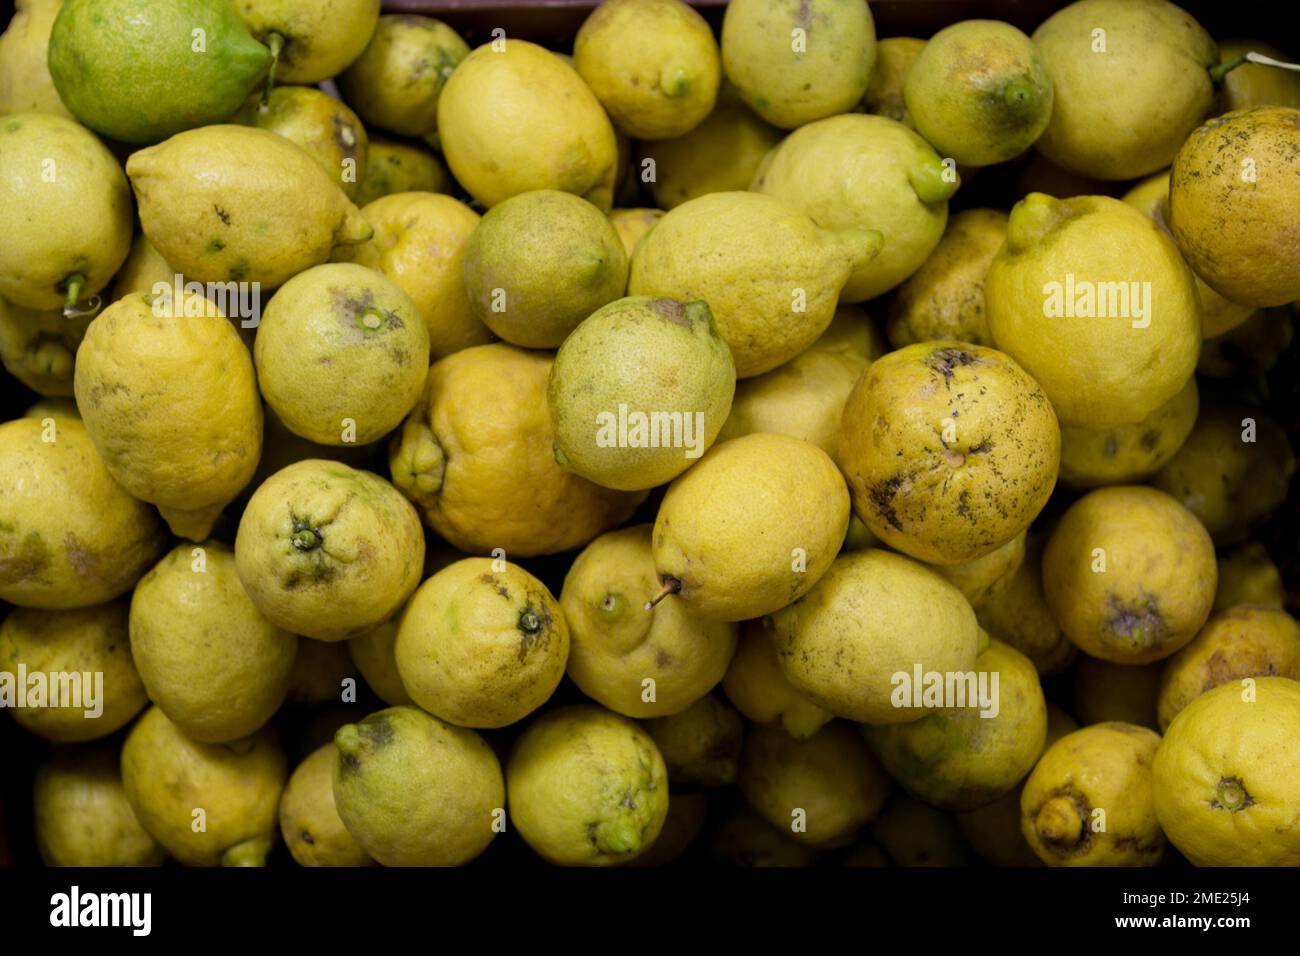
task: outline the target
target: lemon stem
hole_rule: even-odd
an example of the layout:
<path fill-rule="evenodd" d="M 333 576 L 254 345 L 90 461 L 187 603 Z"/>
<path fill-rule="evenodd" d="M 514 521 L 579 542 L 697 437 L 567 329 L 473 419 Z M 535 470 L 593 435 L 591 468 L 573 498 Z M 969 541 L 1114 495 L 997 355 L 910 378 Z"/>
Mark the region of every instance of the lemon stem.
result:
<path fill-rule="evenodd" d="M 1209 72 L 1212 82 L 1216 87 L 1222 85 L 1228 73 L 1247 62 L 1246 55 L 1239 55 L 1239 56 L 1210 68 Z"/>
<path fill-rule="evenodd" d="M 66 295 L 64 309 L 65 316 L 70 316 L 76 312 L 76 304 L 86 280 L 85 274 L 80 273 L 73 273 L 64 280 Z"/>
<path fill-rule="evenodd" d="M 278 61 L 285 45 L 285 38 L 277 32 L 270 32 L 266 38 L 266 43 L 272 55 L 272 59 L 262 97 L 261 105 L 264 109 L 269 102 L 269 98 L 273 89 L 278 65 Z"/>
<path fill-rule="evenodd" d="M 676 594 L 680 592 L 682 585 L 680 580 L 669 576 L 665 576 L 661 579 L 662 583 L 662 589 L 656 596 L 644 605 L 644 609 L 648 611 L 653 609 L 657 604 L 669 595 Z"/>

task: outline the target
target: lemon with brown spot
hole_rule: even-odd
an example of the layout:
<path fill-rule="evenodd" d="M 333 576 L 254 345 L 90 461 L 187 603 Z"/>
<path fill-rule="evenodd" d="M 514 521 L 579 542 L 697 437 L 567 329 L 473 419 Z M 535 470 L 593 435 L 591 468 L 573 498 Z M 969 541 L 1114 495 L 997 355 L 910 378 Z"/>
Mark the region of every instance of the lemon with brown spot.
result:
<path fill-rule="evenodd" d="M 1166 838 L 1156 817 L 1155 802 L 1159 787 L 1153 784 L 1152 762 L 1162 739 L 1152 730 L 1121 722 L 1107 722 L 1086 727 L 1061 738 L 1044 753 L 1025 784 L 1021 796 L 1021 829 L 1033 852 L 1049 866 L 1155 866 L 1162 861 L 1166 847 Z"/>
<path fill-rule="evenodd" d="M 1168 660 L 1159 685 L 1158 716 L 1161 730 L 1166 731 L 1178 714 L 1203 693 L 1223 684 L 1239 684 L 1249 678 L 1278 676 L 1300 681 L 1300 625 L 1282 609 L 1247 606 L 1237 606 L 1212 618 L 1191 643 Z"/>
<path fill-rule="evenodd" d="M 474 728 L 498 728 L 517 722 L 541 706 L 551 696 L 564 674 L 570 646 L 569 627 L 558 603 L 543 583 L 519 566 L 495 559 L 467 558 L 434 573 L 412 596 L 404 612 L 395 645 L 396 662 L 402 684 L 416 704 L 449 723 Z"/>
<path fill-rule="evenodd" d="M 871 364 L 850 394 L 843 412 L 839 459 L 853 496 L 855 514 L 884 542 L 917 559 L 940 564 L 959 564 L 990 554 L 1024 531 L 1050 497 L 1058 471 L 1060 433 L 1055 412 L 1044 391 L 1012 358 L 997 350 L 951 341 L 919 343 L 891 353 Z"/>
<path fill-rule="evenodd" d="M 131 588 L 165 548 L 166 531 L 153 509 L 128 494 L 113 478 L 80 420 L 23 418 L 0 424 L 0 598 L 23 607 L 70 608 L 98 604 L 115 598 Z"/>
<path fill-rule="evenodd" d="M 1190 642 L 1209 616 L 1218 577 L 1211 537 L 1195 516 L 1169 495 L 1146 486 L 1117 486 L 1093 491 L 1072 505 L 1053 530 L 1043 556 L 1043 583 L 1046 600 L 1065 634 L 1088 655 L 1121 664 L 1142 664 L 1165 658 Z"/>
<path fill-rule="evenodd" d="M 251 497 L 241 518 L 235 542 L 235 558 L 239 577 L 257 609 L 273 624 L 300 635 L 328 641 L 345 640 L 367 632 L 387 619 L 413 593 L 421 578 L 426 543 L 416 510 L 393 486 L 375 474 L 332 461 L 309 459 L 290 465 L 268 478 Z"/>

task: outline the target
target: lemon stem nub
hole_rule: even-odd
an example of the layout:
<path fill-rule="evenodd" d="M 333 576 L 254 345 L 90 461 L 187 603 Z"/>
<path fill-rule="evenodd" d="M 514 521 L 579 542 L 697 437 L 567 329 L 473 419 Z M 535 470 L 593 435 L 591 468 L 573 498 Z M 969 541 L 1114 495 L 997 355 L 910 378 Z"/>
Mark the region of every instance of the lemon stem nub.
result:
<path fill-rule="evenodd" d="M 317 532 L 309 528 L 299 530 L 294 533 L 291 540 L 295 548 L 301 551 L 308 551 L 317 547 L 320 542 L 320 537 Z"/>
<path fill-rule="evenodd" d="M 273 89 L 279 58 L 283 50 L 285 43 L 284 37 L 280 33 L 272 32 L 266 36 L 266 43 L 272 55 L 272 59 L 262 97 L 261 105 L 264 109 L 269 102 L 269 98 Z"/>
<path fill-rule="evenodd" d="M 645 610 L 650 611 L 661 601 L 669 595 L 676 594 L 680 592 L 682 585 L 681 580 L 668 576 L 661 577 L 662 586 L 661 591 L 651 600 L 644 605 Z"/>
<path fill-rule="evenodd" d="M 1037 833 L 1045 844 L 1058 847 L 1070 847 L 1076 845 L 1083 835 L 1084 821 L 1080 814 L 1080 809 L 1075 801 L 1065 796 L 1057 796 L 1047 801 L 1038 811 L 1035 822 Z"/>
<path fill-rule="evenodd" d="M 1025 110 L 1033 105 L 1035 100 L 1035 86 L 1027 81 L 1018 79 L 1006 84 L 1003 93 L 1004 104 L 1009 108 L 1015 111 Z"/>
<path fill-rule="evenodd" d="M 525 609 L 520 615 L 518 625 L 520 629 L 526 633 L 533 634 L 541 629 L 541 619 L 535 610 L 530 607 Z"/>

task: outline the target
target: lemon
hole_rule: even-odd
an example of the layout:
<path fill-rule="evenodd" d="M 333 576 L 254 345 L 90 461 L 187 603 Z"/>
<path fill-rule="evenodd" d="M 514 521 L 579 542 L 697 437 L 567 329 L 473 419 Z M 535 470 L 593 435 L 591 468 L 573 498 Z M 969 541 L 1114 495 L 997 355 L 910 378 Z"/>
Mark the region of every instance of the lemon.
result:
<path fill-rule="evenodd" d="M 621 133 L 641 141 L 679 137 L 695 127 L 713 108 L 721 75 L 720 53 L 707 21 L 681 0 L 611 0 L 595 9 L 580 26 L 574 41 L 573 65 L 596 95 Z"/>
<path fill-rule="evenodd" d="M 121 762 L 123 782 L 129 802 L 142 826 L 180 862 L 187 866 L 262 866 L 276 839 L 277 808 L 287 775 L 286 759 L 275 732 L 268 727 L 247 738 L 220 744 L 197 743 L 184 736 L 158 707 L 151 707 L 132 728 L 123 747 Z"/>
<path fill-rule="evenodd" d="M 668 210 L 705 194 L 747 189 L 764 157 L 781 139 L 780 131 L 759 118 L 739 97 L 734 88 L 724 82 L 712 112 L 692 129 L 680 136 L 640 144 L 638 169 L 649 178 L 648 187 L 657 205 Z"/>
<path fill-rule="evenodd" d="M 796 842 L 786 828 L 774 827 L 748 805 L 742 802 L 711 826 L 708 835 L 708 848 L 711 856 L 727 865 L 742 867 L 809 867 L 814 865 L 817 852 L 803 844 Z"/>
<path fill-rule="evenodd" d="M 340 187 L 338 178 L 327 173 L 308 152 L 286 139 L 267 130 L 231 125 L 214 125 L 181 133 L 158 145 L 132 154 L 125 165 L 137 198 L 142 228 L 152 244 L 172 267 L 190 279 L 206 282 L 249 282 L 273 289 L 308 267 L 327 261 L 334 246 L 364 242 L 373 231 Z"/>
<path fill-rule="evenodd" d="M 561 468 L 553 456 L 554 437 L 545 398 L 552 359 L 547 353 L 527 351 L 501 343 L 464 349 L 435 363 L 430 370 L 425 393 L 390 445 L 389 464 L 394 484 L 418 506 L 425 521 L 445 540 L 466 553 L 489 553 L 499 547 L 511 558 L 557 553 L 579 547 L 628 518 L 644 495 L 608 490 Z"/>
<path fill-rule="evenodd" d="M 959 564 L 947 565 L 931 564 L 927 566 L 958 588 L 977 612 L 1009 589 L 1025 559 L 1027 532 L 1022 532 L 986 555 Z"/>
<path fill-rule="evenodd" d="M 132 220 L 130 194 L 120 164 L 89 130 L 64 117 L 39 113 L 18 113 L 0 118 L 0 229 L 6 240 L 0 251 L 0 297 L 28 309 L 48 310 L 72 304 L 105 288 L 129 252 Z"/>
<path fill-rule="evenodd" d="M 920 342 L 949 339 L 990 347 L 993 343 L 985 312 L 984 279 L 995 256 L 1006 238 L 1008 215 L 998 210 L 977 208 L 966 210 L 950 218 L 939 243 L 921 265 L 899 288 L 890 305 L 887 329 L 890 342 L 897 348 Z"/>
<path fill-rule="evenodd" d="M 969 866 L 972 861 L 970 851 L 966 845 L 953 815 L 914 800 L 901 793 L 895 793 L 869 829 L 870 837 L 882 851 L 876 856 L 886 858 L 877 865 L 893 864 L 904 867 L 938 867 Z"/>
<path fill-rule="evenodd" d="M 369 631 L 347 642 L 348 650 L 354 664 L 368 685 L 380 699 L 390 706 L 410 705 L 414 703 L 403 685 L 396 663 L 395 648 L 403 608 L 388 619 Z"/>
<path fill-rule="evenodd" d="M 363 216 L 365 205 L 385 196 L 406 192 L 448 193 L 452 191 L 452 182 L 450 174 L 442 160 L 427 149 L 417 144 L 371 135 L 369 139 L 364 179 L 360 181 L 354 201 L 362 206 Z"/>
<path fill-rule="evenodd" d="M 1201 308 L 1202 334 L 1205 339 L 1215 338 L 1243 324 L 1256 310 L 1248 305 L 1240 305 L 1225 298 L 1194 274 L 1197 293 Z M 1170 173 L 1166 171 L 1154 175 L 1142 181 L 1123 195 L 1122 200 L 1148 215 L 1168 234 L 1172 235 L 1169 224 L 1169 193 Z"/>
<path fill-rule="evenodd" d="M 658 867 L 674 861 L 685 852 L 700 835 L 704 828 L 709 808 L 709 796 L 703 792 L 673 794 L 663 826 L 653 845 L 647 850 L 632 860 L 630 865 L 637 867 Z"/>
<path fill-rule="evenodd" d="M 1300 78 L 1295 72 L 1259 64 L 1247 63 L 1234 69 L 1225 76 L 1219 92 L 1216 112 L 1220 114 L 1257 106 L 1274 105 L 1300 109 Z M 1259 40 L 1234 38 L 1220 41 L 1218 47 L 1221 61 L 1226 64 L 1251 51 L 1285 62 L 1288 55 L 1275 46 Z"/>
<path fill-rule="evenodd" d="M 23 112 L 42 112 L 72 118 L 56 89 L 49 71 L 47 56 L 50 31 L 64 0 L 18 0 L 14 14 L 5 31 L 0 34 L 0 115 Z"/>
<path fill-rule="evenodd" d="M 288 281 L 268 302 L 257 333 L 254 355 L 259 387 L 268 404 L 291 431 L 314 442 L 331 445 L 372 443 L 399 426 L 420 396 L 430 363 L 427 326 L 410 297 L 395 283 L 375 271 L 353 263 L 331 263 L 309 268 Z"/>
<path fill-rule="evenodd" d="M 1059 463 L 1059 427 L 1050 402 L 1038 384 L 1005 353 L 949 340 L 907 346 L 872 363 L 849 396 L 843 414 L 839 456 L 857 514 L 878 538 L 914 558 L 941 564 L 962 563 L 989 554 L 1025 530 L 1051 496 Z"/>
<path fill-rule="evenodd" d="M 516 723 L 546 702 L 562 679 L 570 648 L 569 628 L 557 602 L 543 583 L 519 566 L 484 558 L 466 558 L 435 573 L 412 595 L 402 619 L 395 646 L 396 664 L 403 685 L 416 704 L 438 717 L 459 726 L 494 728 Z"/>
<path fill-rule="evenodd" d="M 1206 378 L 1220 380 L 1265 375 L 1275 366 L 1292 341 L 1293 327 L 1287 316 L 1287 309 L 1265 309 L 1255 311 L 1246 321 L 1219 336 L 1204 341 L 1196 372 Z"/>
<path fill-rule="evenodd" d="M 1040 383 L 1063 425 L 1102 428 L 1139 421 L 1173 398 L 1186 384 L 1195 367 L 1201 336 L 1199 308 L 1192 276 L 1173 242 L 1149 219 L 1130 206 L 1109 197 L 1089 196 L 1060 201 L 1036 192 L 1017 203 L 1011 213 L 1006 244 L 993 260 L 985 281 L 986 311 L 994 341 Z"/>
<path fill-rule="evenodd" d="M 1221 552 L 1218 559 L 1218 583 L 1213 610 L 1216 614 L 1242 604 L 1247 604 L 1282 609 L 1285 605 L 1286 595 L 1280 571 L 1262 544 L 1252 541 Z"/>
<path fill-rule="evenodd" d="M 165 851 L 141 826 L 129 804 L 122 783 L 117 749 L 106 744 L 88 748 L 62 748 L 36 769 L 33 797 L 35 839 L 42 859 L 47 866 L 94 867 L 157 866 L 165 860 Z"/>
<path fill-rule="evenodd" d="M 903 723 L 924 717 L 924 710 L 915 702 L 920 696 L 920 686 L 907 693 L 898 675 L 914 681 L 914 669 L 944 673 L 972 671 L 978 654 L 978 625 L 968 602 L 954 586 L 912 559 L 881 550 L 870 549 L 841 555 L 808 595 L 772 615 L 772 633 L 779 664 L 794 687 L 816 704 L 843 718 L 874 724 Z M 863 616 L 863 608 L 872 608 L 870 616 Z"/>
<path fill-rule="evenodd" d="M 707 693 L 722 679 L 737 643 L 735 625 L 703 620 L 675 601 L 663 601 L 648 611 L 643 607 L 647 596 L 655 593 L 657 581 L 649 524 L 608 532 L 589 544 L 573 562 L 561 591 L 560 604 L 573 636 L 568 662 L 568 676 L 589 697 L 616 712 L 630 717 L 645 718 L 679 713 Z"/>
<path fill-rule="evenodd" d="M 790 833 L 795 840 L 815 848 L 839 847 L 851 842 L 861 828 L 879 814 L 891 787 L 891 780 L 854 728 L 842 721 L 832 722 L 806 740 L 797 740 L 777 727 L 763 725 L 752 728 L 745 738 L 736 785 L 744 798 L 767 822 Z"/>
<path fill-rule="evenodd" d="M 97 606 L 64 610 L 13 608 L 0 627 L 0 666 L 8 675 L 9 693 L 18 697 L 5 702 L 20 727 L 43 738 L 59 742 L 78 742 L 107 736 L 128 723 L 149 701 L 133 660 L 126 625 L 126 605 L 120 601 Z M 25 667 L 27 682 L 20 681 L 19 667 Z M 40 685 L 32 685 L 36 675 L 40 675 Z"/>
<path fill-rule="evenodd" d="M 1155 787 L 1155 812 L 1170 841 L 1196 866 L 1300 866 L 1300 759 L 1291 743 L 1300 731 L 1300 682 L 1282 677 L 1270 676 L 1222 685 L 1197 697 L 1175 717 L 1155 757 L 1153 768 Z"/>
<path fill-rule="evenodd" d="M 1043 555 L 1043 581 L 1046 600 L 1061 628 L 1085 653 L 1120 664 L 1142 664 L 1167 657 L 1192 640 L 1210 614 L 1218 575 L 1211 538 L 1195 516 L 1169 495 L 1145 486 L 1116 486 L 1091 492 L 1073 504 L 1053 530 Z"/>
<path fill-rule="evenodd" d="M 975 690 L 975 683 L 966 683 L 968 697 L 959 705 L 945 707 L 912 722 L 867 728 L 865 735 L 888 772 L 907 792 L 931 805 L 950 810 L 967 810 L 990 803 L 1013 788 L 1032 768 L 1042 750 L 1047 726 L 1046 704 L 1035 666 L 1028 658 L 1003 642 L 995 641 L 976 659 L 973 675 L 989 689 L 988 704 Z"/>
<path fill-rule="evenodd" d="M 1094 429 L 1067 425 L 1061 428 L 1061 456 L 1059 481 L 1067 487 L 1088 488 L 1106 485 L 1135 483 L 1151 477 L 1175 456 L 1194 428 L 1199 410 L 1199 392 L 1194 375 L 1176 395 L 1141 421 L 1107 428 Z"/>
<path fill-rule="evenodd" d="M 606 487 L 627 490 L 645 490 L 672 480 L 701 456 L 714 441 L 730 411 L 735 385 L 735 364 L 705 301 L 682 303 L 669 298 L 625 297 L 602 307 L 583 320 L 561 345 L 549 375 L 547 399 L 555 434 L 555 455 L 563 466 Z"/>
<path fill-rule="evenodd" d="M 917 270 L 941 240 L 947 219 L 947 201 L 958 188 L 959 178 L 924 139 L 902 124 L 882 116 L 854 114 L 833 117 L 798 129 L 774 149 L 764 167 L 756 172 L 751 189 L 800 205 L 818 225 L 828 229 L 872 229 L 880 232 L 884 241 L 878 255 L 856 262 L 840 298 L 846 302 L 863 302 L 896 287 Z"/>
<path fill-rule="evenodd" d="M 1160 729 L 1156 716 L 1156 707 L 1164 661 L 1141 665 L 1102 660 L 1081 654 L 1074 668 L 1074 713 L 1085 726 L 1115 720 L 1155 730 Z"/>
<path fill-rule="evenodd" d="M 1047 128 L 1036 147 L 1050 159 L 1074 172 L 1103 180 L 1135 179 L 1168 166 L 1184 138 L 1213 108 L 1214 90 L 1209 69 L 1219 61 L 1214 41 L 1190 14 L 1166 0 L 1077 0 L 1050 16 L 1032 33 L 1055 89 L 1054 107 Z"/>
<path fill-rule="evenodd" d="M 48 68 L 62 100 L 81 122 L 112 139 L 126 143 L 153 143 L 184 130 L 221 122 L 235 112 L 252 89 L 263 79 L 272 63 L 273 53 L 251 36 L 235 11 L 235 5 L 221 0 L 65 0 L 49 36 Z"/>
<path fill-rule="evenodd" d="M 858 306 L 839 306 L 825 332 L 798 356 L 766 373 L 737 382 L 731 409 L 716 440 L 725 441 L 757 432 L 779 433 L 810 442 L 838 461 L 842 415 L 847 400 L 864 368 L 888 350 L 872 319 Z"/>
<path fill-rule="evenodd" d="M 1201 694 L 1223 684 L 1238 683 L 1248 678 L 1274 676 L 1300 680 L 1300 627 L 1292 617 L 1281 609 L 1238 606 L 1211 618 L 1194 640 L 1171 658 L 1164 669 L 1159 690 L 1159 727 L 1166 732 L 1179 712 Z"/>
<path fill-rule="evenodd" d="M 65 419 L 38 420 L 27 418 L 0 424 L 0 599 L 23 606 L 46 608 L 84 607 L 112 600 L 131 588 L 161 554 L 166 532 L 153 510 L 123 490 L 105 466 L 81 421 Z"/>
<path fill-rule="evenodd" d="M 664 758 L 672 788 L 719 787 L 735 783 L 743 736 L 743 722 L 735 710 L 711 694 L 707 694 L 677 714 L 647 720 L 645 726 Z M 679 800 L 675 792 L 670 805 L 669 818 L 673 813 L 672 808 Z M 657 844 L 665 838 L 662 833 Z"/>
<path fill-rule="evenodd" d="M 465 250 L 465 282 L 471 305 L 479 319 L 505 341 L 527 348 L 557 348 L 581 321 L 600 307 L 623 296 L 627 283 L 627 257 L 614 227 L 598 208 L 578 197 L 558 190 L 535 190 L 514 195 L 490 209 L 476 227 Z"/>
<path fill-rule="evenodd" d="M 1156 817 L 1152 762 L 1162 739 L 1154 731 L 1122 722 L 1106 722 L 1089 726 L 1064 736 L 1049 747 L 1031 773 L 1021 793 L 1021 831 L 1035 854 L 1050 866 L 1154 866 L 1162 860 L 1167 842 Z"/>
<path fill-rule="evenodd" d="M 438 20 L 418 15 L 381 15 L 363 48 L 339 78 L 339 85 L 345 99 L 367 122 L 404 136 L 421 137 L 436 131 L 440 98 L 449 77 L 471 49 L 451 27 Z"/>
<path fill-rule="evenodd" d="M 848 491 L 832 459 L 814 445 L 783 435 L 756 433 L 714 446 L 700 461 L 670 485 L 657 513 L 653 533 L 653 552 L 663 596 L 670 595 L 692 613 L 709 620 L 735 621 L 759 617 L 783 607 L 807 593 L 830 567 L 844 539 L 848 523 Z"/>
<path fill-rule="evenodd" d="M 1284 503 L 1296 462 L 1284 429 L 1260 411 L 1245 404 L 1217 402 L 1203 408 L 1189 436 L 1176 453 L 1153 478 L 1152 485 L 1174 496 L 1199 519 L 1218 546 L 1241 543 Z"/>
<path fill-rule="evenodd" d="M 672 209 L 640 243 L 632 260 L 628 288 L 629 295 L 669 297 L 685 303 L 702 299 L 709 305 L 720 334 L 732 351 L 738 377 L 747 378 L 770 370 L 801 353 L 823 333 L 832 319 L 841 290 L 854 269 L 871 260 L 881 248 L 881 234 L 866 228 L 822 229 L 796 205 L 751 191 L 706 194 Z"/>
<path fill-rule="evenodd" d="M 379 0 L 237 0 L 232 4 L 254 37 L 270 45 L 274 34 L 281 42 L 274 69 L 277 82 L 314 84 L 338 74 L 361 54 L 376 27 L 380 8 Z"/>
<path fill-rule="evenodd" d="M 457 866 L 470 862 L 488 847 L 504 819 L 505 789 L 499 761 L 489 745 L 473 731 L 452 726 L 411 706 L 385 708 L 339 730 L 334 738 L 338 754 L 333 773 L 333 795 L 338 814 L 347 830 L 368 854 L 384 866 Z"/>
<path fill-rule="evenodd" d="M 355 688 L 357 673 L 345 642 L 332 643 L 304 637 L 295 640 L 297 651 L 289 677 L 289 684 L 285 699 L 288 703 L 305 705 L 330 704 L 354 695 L 350 692 Z"/>
<path fill-rule="evenodd" d="M 442 93 L 437 112 L 437 125 L 443 153 L 457 181 L 479 202 L 490 207 L 514 195 L 532 190 L 555 189 L 584 197 L 606 213 L 611 208 L 618 153 L 613 129 L 600 103 L 575 70 L 547 50 L 523 40 L 503 38 L 473 50 L 453 72 Z"/>
<path fill-rule="evenodd" d="M 721 32 L 721 50 L 724 69 L 747 103 L 768 122 L 788 130 L 853 108 L 862 98 L 870 82 L 877 49 L 874 22 L 867 4 L 846 3 L 830 0 L 735 0 L 727 5 Z"/>
<path fill-rule="evenodd" d="M 1214 290 L 1230 301 L 1254 307 L 1283 305 L 1300 298 L 1300 226 L 1283 211 L 1295 206 L 1300 195 L 1295 184 L 1300 173 L 1297 145 L 1300 140 L 1300 108 L 1258 107 L 1217 117 L 1190 133 L 1174 158 L 1170 181 L 1169 225 L 1191 268 Z"/>
<path fill-rule="evenodd" d="M 74 400 L 70 398 L 44 398 L 31 405 L 24 413 L 23 417 L 41 421 L 43 425 L 49 424 L 43 420 L 50 418 L 55 420 L 62 419 L 71 419 L 80 420 L 80 414 Z"/>
<path fill-rule="evenodd" d="M 1030 38 L 1009 24 L 992 20 L 966 20 L 950 25 L 934 34 L 907 71 L 904 87 L 905 106 L 918 132 L 943 155 L 973 168 L 1005 162 L 1026 151 L 1046 129 L 1052 112 L 1053 88 L 1040 52 Z"/>
<path fill-rule="evenodd" d="M 282 794 L 279 807 L 279 824 L 282 837 L 295 861 L 303 866 L 363 866 L 373 862 L 365 851 L 344 825 L 335 806 L 333 790 L 333 772 L 338 758 L 336 745 L 330 742 L 316 749 L 293 770 Z"/>
<path fill-rule="evenodd" d="M 506 767 L 511 820 L 527 844 L 550 863 L 567 866 L 604 866 L 628 862 L 653 845 L 664 823 L 669 803 L 667 771 L 663 759 L 650 736 L 634 722 L 597 707 L 582 705 L 555 709 L 533 721 L 517 740 Z"/>
<path fill-rule="evenodd" d="M 257 609 L 273 624 L 295 633 L 322 640 L 343 640 L 365 633 L 388 618 L 408 597 L 420 582 L 425 544 L 416 510 L 387 482 L 372 473 L 331 461 L 311 459 L 290 465 L 266 480 L 252 496 L 241 518 L 235 544 L 235 556 L 239 577 Z"/>
<path fill-rule="evenodd" d="M 612 209 L 609 215 L 610 221 L 623 244 L 625 252 L 629 261 L 640 241 L 665 214 L 664 210 L 647 208 Z"/>
<path fill-rule="evenodd" d="M 260 94 L 248 101 L 235 118 L 238 122 L 270 131 L 290 140 L 311 155 L 326 173 L 338 183 L 350 200 L 357 201 L 361 186 L 367 175 L 369 150 L 367 133 L 356 114 L 342 102 L 314 88 L 298 86 L 275 87 L 263 103 Z"/>
<path fill-rule="evenodd" d="M 1023 786 L 1018 786 L 989 805 L 955 815 L 961 834 L 980 858 L 991 865 L 1010 867 L 1039 867 L 1044 864 L 1033 852 L 1021 831 L 1020 822 L 1020 802 Z M 1062 737 L 1078 729 L 1078 721 L 1050 701 L 1047 705 L 1047 732 L 1043 747 L 1044 751 Z"/>
<path fill-rule="evenodd" d="M 742 715 L 758 724 L 780 723 L 785 732 L 798 739 L 807 739 L 835 716 L 802 695 L 787 678 L 779 663 L 772 637 L 759 621 L 747 621 L 741 625 L 737 647 L 722 682 L 726 696 Z"/>
<path fill-rule="evenodd" d="M 253 476 L 261 453 L 262 414 L 251 358 L 234 329 L 209 301 L 199 296 L 157 297 L 134 294 L 115 302 L 91 323 L 79 350 L 74 386 L 86 428 L 114 478 L 131 493 L 158 506 L 174 533 L 198 541 L 207 536 L 217 516 Z"/>
<path fill-rule="evenodd" d="M 1077 655 L 1077 648 L 1063 633 L 1046 601 L 1042 580 L 1042 556 L 1045 540 L 1038 534 L 1026 537 L 1024 558 L 1002 587 L 997 588 L 976 607 L 979 624 L 993 635 L 1009 644 L 1030 658 L 1043 675 L 1055 674 L 1067 668 Z"/>
<path fill-rule="evenodd" d="M 196 547 L 186 543 L 172 550 L 137 585 L 131 600 L 130 625 L 131 651 L 150 698 L 179 730 L 197 742 L 218 743 L 249 736 L 266 723 L 285 699 L 298 642 L 293 635 L 267 621 L 252 604 L 238 577 L 234 554 L 228 546 L 213 540 Z"/>
<path fill-rule="evenodd" d="M 877 54 L 869 85 L 860 104 L 865 112 L 889 118 L 915 129 L 915 125 L 908 113 L 904 95 L 904 86 L 908 72 L 926 44 L 925 40 L 912 37 L 891 37 L 880 39 L 877 44 Z"/>
<path fill-rule="evenodd" d="M 362 244 L 337 248 L 334 256 L 377 270 L 402 288 L 415 304 L 426 325 L 432 358 L 437 359 L 468 347 L 494 341 L 494 336 L 473 312 L 466 289 L 464 270 L 466 249 L 480 217 L 466 205 L 449 196 L 416 191 L 397 193 L 372 201 L 361 213 L 374 230 L 373 238 Z"/>
<path fill-rule="evenodd" d="M 74 358 L 92 315 L 67 318 L 60 309 L 34 310 L 10 303 L 0 297 L 0 357 L 6 370 L 30 389 L 46 396 L 71 396 L 73 391 Z"/>

